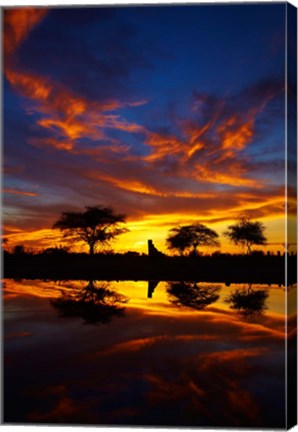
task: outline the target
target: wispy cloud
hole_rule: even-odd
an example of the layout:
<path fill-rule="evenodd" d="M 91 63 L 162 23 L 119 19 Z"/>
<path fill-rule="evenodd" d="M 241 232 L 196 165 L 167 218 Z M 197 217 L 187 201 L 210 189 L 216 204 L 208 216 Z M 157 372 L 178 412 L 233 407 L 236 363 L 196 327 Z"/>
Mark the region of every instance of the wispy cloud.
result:
<path fill-rule="evenodd" d="M 26 191 L 16 188 L 4 188 L 3 192 L 8 194 L 19 195 L 34 197 L 39 195 L 39 194 L 34 192 Z"/>
<path fill-rule="evenodd" d="M 199 75 L 191 75 L 191 70 L 200 66 L 195 59 L 190 65 L 182 62 L 185 53 L 178 49 L 161 59 L 156 46 L 148 39 L 149 29 L 143 32 L 135 18 L 129 21 L 113 9 L 101 9 L 96 16 L 87 8 L 83 19 L 77 10 L 20 8 L 4 10 L 4 68 L 8 101 L 6 108 L 11 110 L 8 115 L 5 160 L 6 187 L 5 192 L 6 217 L 10 224 L 20 227 L 29 234 L 26 240 L 41 244 L 33 232 L 49 228 L 60 211 L 103 202 L 127 213 L 131 224 L 143 220 L 151 233 L 158 218 L 165 232 L 171 224 L 197 221 L 213 224 L 229 221 L 244 212 L 254 217 L 273 218 L 284 216 L 283 165 L 278 136 L 273 133 L 274 127 L 282 117 L 284 82 L 267 74 L 263 80 L 254 74 L 229 89 L 222 77 L 218 77 L 223 89 L 210 91 L 209 79 L 202 81 Z M 190 81 L 186 83 L 179 74 L 185 75 L 183 64 L 190 74 Z M 208 58 L 213 69 L 212 56 L 201 57 L 202 65 Z M 54 35 L 51 26 L 56 21 L 60 25 Z M 70 31 L 66 35 L 63 28 L 67 19 Z M 160 40 L 159 35 L 152 34 L 152 40 Z M 173 44 L 169 39 L 162 50 Z M 193 54 L 198 47 L 192 45 Z M 171 91 L 174 82 L 176 91 Z M 290 206 L 294 212 L 294 201 Z"/>
<path fill-rule="evenodd" d="M 45 9 L 38 10 L 30 8 L 5 11 L 5 32 L 4 36 L 5 46 L 5 77 L 19 94 L 27 99 L 27 110 L 29 114 L 36 113 L 39 117 L 36 121 L 37 125 L 50 132 L 50 137 L 39 139 L 38 145 L 52 146 L 58 150 L 72 151 L 80 139 L 87 138 L 95 142 L 99 142 L 104 139 L 109 142 L 110 138 L 104 133 L 105 128 L 118 130 L 132 133 L 143 132 L 143 127 L 125 120 L 119 115 L 110 113 L 128 106 L 135 107 L 142 106 L 148 102 L 144 99 L 125 102 L 115 99 L 109 99 L 98 102 L 82 97 L 74 91 L 45 76 L 39 75 L 23 69 L 16 61 L 18 49 L 23 41 L 36 24 L 44 18 L 47 13 Z"/>
<path fill-rule="evenodd" d="M 9 64 L 12 60 L 12 56 L 23 41 L 34 27 L 44 18 L 47 13 L 47 8 L 39 9 L 28 7 L 24 8 L 18 8 L 14 9 L 6 10 L 4 14 L 4 45 L 5 61 Z"/>
<path fill-rule="evenodd" d="M 149 146 L 149 153 L 143 160 L 163 168 L 172 167 L 178 175 L 195 179 L 199 182 L 238 186 L 254 187 L 259 188 L 264 186 L 264 180 L 254 178 L 253 159 L 246 150 L 258 139 L 256 124 L 259 116 L 271 100 L 281 95 L 283 90 L 282 83 L 270 80 L 266 81 L 262 80 L 253 87 L 238 94 L 229 96 L 225 98 L 220 98 L 204 93 L 195 93 L 192 105 L 192 112 L 188 113 L 189 119 L 177 121 L 180 131 L 179 136 L 156 132 L 148 132 L 145 143 Z"/>

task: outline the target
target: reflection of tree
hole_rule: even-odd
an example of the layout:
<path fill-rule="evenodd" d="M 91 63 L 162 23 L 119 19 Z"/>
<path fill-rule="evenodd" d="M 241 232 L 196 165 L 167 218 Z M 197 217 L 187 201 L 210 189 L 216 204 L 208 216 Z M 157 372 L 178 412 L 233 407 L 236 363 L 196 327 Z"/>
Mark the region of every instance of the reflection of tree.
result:
<path fill-rule="evenodd" d="M 57 309 L 60 317 L 79 317 L 83 319 L 85 323 L 91 324 L 102 323 L 102 324 L 110 322 L 111 319 L 116 316 L 123 316 L 124 312 L 124 308 L 120 306 L 128 301 L 128 300 L 125 296 L 109 289 L 108 288 L 108 284 L 104 283 L 97 285 L 92 279 L 82 290 L 75 287 L 71 287 L 61 291 L 61 297 L 50 300 L 51 305 Z"/>
<path fill-rule="evenodd" d="M 155 289 L 159 283 L 159 281 L 148 281 L 148 291 L 147 296 L 148 298 L 152 298 L 153 294 L 153 293 Z"/>
<path fill-rule="evenodd" d="M 250 283 L 248 287 L 238 288 L 233 291 L 225 300 L 226 302 L 230 304 L 231 309 L 237 310 L 243 318 L 248 318 L 257 315 L 262 315 L 267 308 L 266 304 L 266 300 L 268 297 L 268 292 L 265 290 L 253 290 Z"/>
<path fill-rule="evenodd" d="M 168 288 L 167 291 L 170 296 L 170 301 L 174 304 L 178 306 L 183 306 L 198 310 L 202 310 L 207 306 L 217 301 L 219 297 L 220 286 L 214 285 L 202 285 L 198 286 L 196 282 L 191 283 L 183 282 L 173 282 L 168 284 Z"/>

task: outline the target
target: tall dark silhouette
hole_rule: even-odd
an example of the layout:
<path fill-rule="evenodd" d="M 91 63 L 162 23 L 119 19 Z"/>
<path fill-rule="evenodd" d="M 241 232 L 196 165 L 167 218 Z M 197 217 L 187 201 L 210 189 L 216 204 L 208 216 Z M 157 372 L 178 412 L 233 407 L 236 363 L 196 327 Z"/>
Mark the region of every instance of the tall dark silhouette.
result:
<path fill-rule="evenodd" d="M 90 255 L 94 254 L 96 247 L 100 244 L 106 244 L 108 243 L 117 236 L 128 231 L 124 226 L 126 216 L 123 214 L 118 214 L 110 207 L 97 206 L 95 207 L 86 207 L 86 210 L 82 212 L 64 212 L 53 226 L 54 229 L 58 229 L 63 232 L 65 239 L 71 242 L 82 241 L 88 244 Z"/>
<path fill-rule="evenodd" d="M 152 298 L 153 297 L 153 293 L 155 289 L 159 283 L 159 281 L 148 281 L 148 289 L 147 296 L 148 298 Z"/>
<path fill-rule="evenodd" d="M 152 258 L 159 257 L 163 256 L 164 254 L 157 249 L 153 243 L 152 239 L 148 240 L 148 256 Z"/>
<path fill-rule="evenodd" d="M 83 289 L 79 289 L 71 286 L 61 291 L 61 297 L 50 300 L 51 305 L 57 309 L 60 317 L 78 317 L 82 318 L 84 322 L 89 324 L 108 323 L 113 317 L 125 315 L 123 305 L 129 300 L 125 296 L 109 289 L 107 283 L 101 282 L 99 285 L 91 279 Z"/>
<path fill-rule="evenodd" d="M 197 310 L 201 310 L 213 303 L 217 301 L 219 297 L 220 286 L 216 285 L 199 285 L 195 282 L 172 282 L 168 284 L 167 291 L 169 295 L 169 300 L 174 304 L 178 306 L 182 306 L 191 308 Z"/>
<path fill-rule="evenodd" d="M 239 313 L 241 317 L 245 318 L 249 318 L 254 316 L 258 316 L 262 315 L 267 308 L 266 303 L 268 296 L 267 290 L 263 289 L 258 289 L 256 290 L 252 289 L 252 284 L 248 284 L 250 285 L 235 289 L 225 300 L 229 304 L 231 309 L 235 310 Z"/>

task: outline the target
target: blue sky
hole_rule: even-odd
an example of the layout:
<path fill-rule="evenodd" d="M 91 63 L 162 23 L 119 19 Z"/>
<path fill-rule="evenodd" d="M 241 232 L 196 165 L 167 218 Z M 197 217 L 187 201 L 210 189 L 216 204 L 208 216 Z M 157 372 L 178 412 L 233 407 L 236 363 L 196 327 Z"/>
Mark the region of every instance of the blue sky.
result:
<path fill-rule="evenodd" d="M 285 54 L 285 3 L 265 4 L 119 7 L 61 8 L 37 9 L 15 8 L 4 10 L 4 76 L 4 113 L 5 227 L 13 242 L 14 234 L 50 228 L 61 211 L 99 204 L 110 205 L 128 215 L 128 222 L 140 221 L 163 215 L 165 233 L 170 224 L 193 220 L 214 224 L 231 220 L 244 212 L 254 217 L 268 218 L 282 214 L 284 178 L 284 80 Z M 40 245 L 33 235 L 35 244 Z"/>

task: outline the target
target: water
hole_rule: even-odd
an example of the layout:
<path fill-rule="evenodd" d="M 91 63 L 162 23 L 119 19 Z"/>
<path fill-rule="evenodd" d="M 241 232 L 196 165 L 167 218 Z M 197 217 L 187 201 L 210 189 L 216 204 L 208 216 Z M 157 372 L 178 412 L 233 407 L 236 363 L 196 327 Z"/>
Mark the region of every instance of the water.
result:
<path fill-rule="evenodd" d="M 228 286 L 223 284 L 167 282 L 97 281 L 15 281 L 7 279 L 4 284 L 4 421 L 10 423 L 121 425 L 135 425 L 223 427 L 285 427 L 285 289 L 279 286 L 232 284 Z"/>

